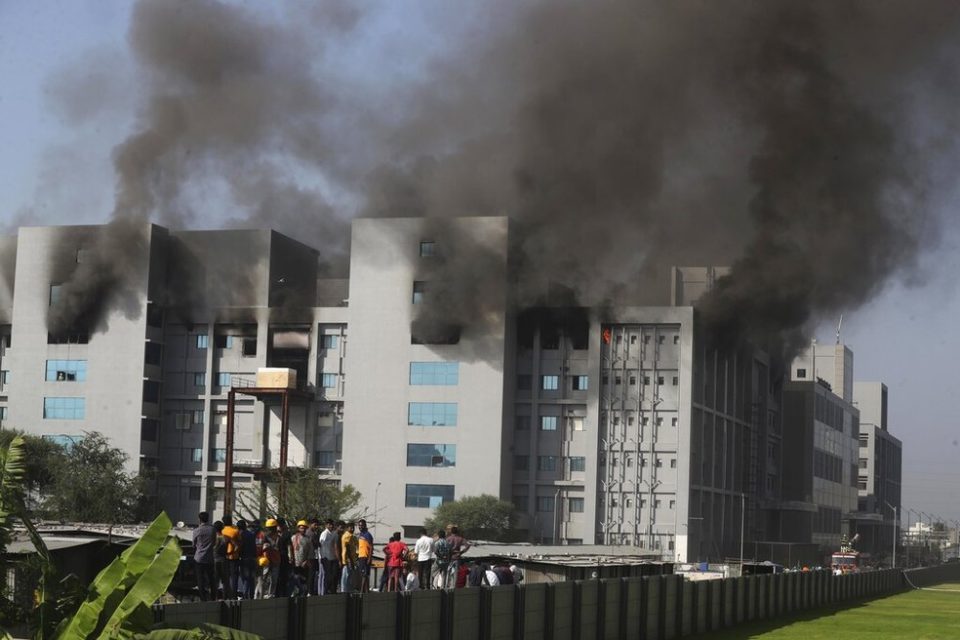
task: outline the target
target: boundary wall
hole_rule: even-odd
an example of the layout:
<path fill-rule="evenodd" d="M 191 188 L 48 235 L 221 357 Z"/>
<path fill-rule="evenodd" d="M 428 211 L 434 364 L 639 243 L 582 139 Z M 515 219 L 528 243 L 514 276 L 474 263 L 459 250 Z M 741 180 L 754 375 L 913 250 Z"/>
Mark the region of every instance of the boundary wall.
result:
<path fill-rule="evenodd" d="M 960 563 L 906 571 L 891 569 L 839 576 L 824 571 L 693 581 L 675 575 L 623 578 L 399 593 L 338 594 L 319 597 L 155 605 L 155 621 L 189 625 L 212 622 L 261 635 L 265 640 L 478 640 L 578 640 L 636 638 L 647 640 L 666 640 L 735 626 L 744 622 L 774 618 L 801 611 L 897 593 L 909 588 L 905 575 L 916 587 L 960 579 Z"/>

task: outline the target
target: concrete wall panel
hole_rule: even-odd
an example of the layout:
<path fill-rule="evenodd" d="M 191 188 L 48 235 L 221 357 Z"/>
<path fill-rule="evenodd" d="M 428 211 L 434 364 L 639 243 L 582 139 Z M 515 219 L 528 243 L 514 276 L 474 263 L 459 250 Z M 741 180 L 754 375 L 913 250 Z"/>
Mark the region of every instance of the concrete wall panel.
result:
<path fill-rule="evenodd" d="M 571 640 L 574 636 L 574 606 L 575 586 L 573 582 L 549 584 L 547 601 L 549 617 L 547 621 L 547 636 L 555 640 Z"/>
<path fill-rule="evenodd" d="M 542 584 L 521 585 L 520 590 L 522 597 L 523 607 L 520 628 L 524 640 L 541 640 L 546 638 L 547 594 L 547 584 Z"/>

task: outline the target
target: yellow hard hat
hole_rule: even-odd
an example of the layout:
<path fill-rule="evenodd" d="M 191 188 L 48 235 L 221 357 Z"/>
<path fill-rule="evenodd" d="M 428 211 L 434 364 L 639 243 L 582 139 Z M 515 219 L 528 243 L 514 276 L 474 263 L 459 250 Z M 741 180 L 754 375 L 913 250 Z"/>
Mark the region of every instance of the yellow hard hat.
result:
<path fill-rule="evenodd" d="M 273 518 L 268 518 L 265 522 L 265 527 L 269 528 L 278 526 L 277 520 Z"/>
<path fill-rule="evenodd" d="M 265 567 L 269 565 L 269 559 L 265 556 L 260 556 L 258 559 L 258 565 L 261 567 Z"/>
<path fill-rule="evenodd" d="M 297 522 L 297 527 L 303 526 L 305 527 L 309 526 L 308 522 L 305 520 L 302 519 Z"/>

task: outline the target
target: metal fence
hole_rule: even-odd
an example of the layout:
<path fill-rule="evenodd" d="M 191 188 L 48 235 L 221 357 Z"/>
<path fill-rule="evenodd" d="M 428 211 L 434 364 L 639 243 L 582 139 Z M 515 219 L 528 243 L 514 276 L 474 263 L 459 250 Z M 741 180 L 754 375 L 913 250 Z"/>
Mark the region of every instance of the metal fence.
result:
<path fill-rule="evenodd" d="M 154 608 L 156 620 L 189 625 L 212 622 L 259 634 L 268 640 L 445 640 L 453 637 L 459 640 L 581 640 L 627 638 L 665 640 L 725 628 L 749 621 L 774 618 L 795 612 L 899 592 L 908 587 L 902 570 L 887 570 L 837 576 L 825 571 L 694 581 L 686 581 L 680 576 L 657 576 L 401 593 L 338 594 L 319 597 L 160 605 Z M 960 563 L 908 571 L 909 580 L 916 586 L 949 580 L 960 580 Z"/>

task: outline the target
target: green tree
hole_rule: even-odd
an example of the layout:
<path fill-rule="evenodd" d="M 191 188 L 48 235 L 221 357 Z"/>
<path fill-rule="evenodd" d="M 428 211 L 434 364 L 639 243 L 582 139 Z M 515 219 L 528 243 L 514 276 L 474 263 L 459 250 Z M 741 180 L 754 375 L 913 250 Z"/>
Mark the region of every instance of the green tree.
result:
<path fill-rule="evenodd" d="M 48 514 L 59 519 L 84 522 L 119 523 L 136 522 L 139 508 L 144 499 L 143 480 L 125 470 L 126 454 L 118 448 L 111 447 L 106 437 L 96 432 L 88 432 L 83 438 L 66 450 L 54 471 L 54 480 L 43 506 Z"/>
<path fill-rule="evenodd" d="M 301 468 L 287 468 L 285 480 L 285 500 L 282 508 L 278 501 L 281 476 L 278 470 L 267 485 L 254 492 L 241 493 L 238 497 L 236 510 L 238 515 L 254 521 L 277 516 L 285 518 L 289 522 L 294 522 L 299 519 L 316 517 L 323 521 L 327 519 L 349 519 L 354 520 L 365 515 L 360 506 L 362 495 L 351 485 L 339 486 L 334 482 L 320 478 L 315 469 Z"/>
<path fill-rule="evenodd" d="M 0 430 L 0 448 L 7 450 L 14 438 L 18 437 L 22 440 L 23 463 L 24 469 L 21 486 L 24 491 L 25 504 L 32 509 L 39 505 L 35 503 L 50 491 L 56 479 L 56 471 L 62 463 L 65 451 L 61 445 L 49 439 L 24 433 L 18 430 L 10 429 Z"/>
<path fill-rule="evenodd" d="M 506 541 L 510 536 L 510 532 L 514 522 L 514 508 L 512 503 L 501 500 L 491 495 L 484 494 L 479 496 L 470 496 L 442 504 L 435 509 L 433 515 L 425 521 L 424 526 L 428 531 L 433 532 L 443 528 L 450 523 L 458 526 L 462 534 L 470 538 L 476 538 L 494 541 Z"/>

